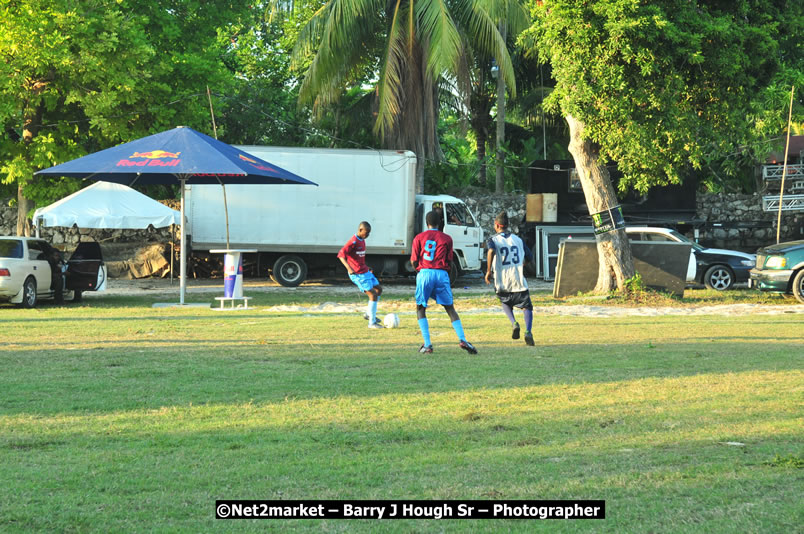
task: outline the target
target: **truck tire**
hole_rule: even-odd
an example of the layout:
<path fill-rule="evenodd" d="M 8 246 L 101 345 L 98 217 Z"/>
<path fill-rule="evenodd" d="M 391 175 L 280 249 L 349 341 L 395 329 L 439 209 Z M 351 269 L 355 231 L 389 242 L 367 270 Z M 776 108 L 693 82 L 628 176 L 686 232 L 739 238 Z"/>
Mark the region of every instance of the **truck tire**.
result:
<path fill-rule="evenodd" d="M 804 269 L 798 271 L 798 272 L 793 279 L 792 290 L 794 296 L 800 303 L 804 304 Z"/>
<path fill-rule="evenodd" d="M 452 287 L 460 274 L 460 270 L 456 263 L 454 262 L 450 264 L 449 274 L 449 278 L 450 284 Z"/>
<path fill-rule="evenodd" d="M 306 279 L 307 267 L 303 259 L 295 255 L 283 255 L 277 259 L 273 266 L 271 277 L 274 281 L 285 287 L 297 287 Z"/>
<path fill-rule="evenodd" d="M 37 289 L 36 280 L 32 277 L 29 276 L 25 281 L 22 288 L 23 292 L 22 302 L 18 305 L 23 308 L 35 308 L 37 301 Z"/>

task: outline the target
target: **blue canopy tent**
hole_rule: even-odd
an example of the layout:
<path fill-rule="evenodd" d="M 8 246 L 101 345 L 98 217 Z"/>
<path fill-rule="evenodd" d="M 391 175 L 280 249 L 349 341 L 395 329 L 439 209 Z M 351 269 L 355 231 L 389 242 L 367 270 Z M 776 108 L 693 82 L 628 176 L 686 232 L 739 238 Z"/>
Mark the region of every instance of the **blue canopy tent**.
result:
<path fill-rule="evenodd" d="M 38 171 L 35 175 L 63 176 L 118 183 L 130 186 L 135 185 L 161 184 L 166 185 L 179 184 L 181 192 L 180 304 L 184 305 L 186 285 L 185 184 L 267 184 L 316 184 L 295 174 L 187 127 L 179 127 L 174 129 L 149 136 L 94 153 L 56 166 Z"/>

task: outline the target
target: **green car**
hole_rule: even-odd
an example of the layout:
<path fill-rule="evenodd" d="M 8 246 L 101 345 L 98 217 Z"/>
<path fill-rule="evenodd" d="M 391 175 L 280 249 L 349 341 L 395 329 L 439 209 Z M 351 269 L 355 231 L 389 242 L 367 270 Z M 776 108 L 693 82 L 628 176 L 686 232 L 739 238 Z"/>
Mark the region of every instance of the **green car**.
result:
<path fill-rule="evenodd" d="M 749 287 L 771 292 L 792 293 L 800 303 L 804 303 L 804 240 L 800 240 L 773 245 L 757 250 L 756 267 L 750 271 Z"/>

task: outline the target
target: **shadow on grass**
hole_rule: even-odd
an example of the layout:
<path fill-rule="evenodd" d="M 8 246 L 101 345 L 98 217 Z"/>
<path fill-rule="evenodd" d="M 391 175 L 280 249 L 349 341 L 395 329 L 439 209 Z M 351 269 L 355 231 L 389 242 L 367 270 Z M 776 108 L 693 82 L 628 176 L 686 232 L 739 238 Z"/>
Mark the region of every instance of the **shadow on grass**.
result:
<path fill-rule="evenodd" d="M 102 412 L 207 403 L 276 402 L 288 399 L 319 399 L 345 396 L 367 398 L 388 394 L 421 394 L 562 384 L 601 383 L 657 378 L 687 377 L 708 373 L 801 370 L 801 345 L 799 341 L 763 343 L 729 340 L 711 344 L 692 339 L 685 342 L 529 347 L 498 344 L 497 349 L 479 343 L 480 355 L 470 357 L 453 342 L 437 344 L 436 354 L 420 355 L 412 343 L 405 347 L 362 343 L 345 352 L 343 343 L 283 342 L 278 340 L 242 339 L 237 343 L 191 339 L 179 340 L 96 341 L 100 346 L 68 350 L 44 348 L 37 350 L 10 349 L 0 354 L 4 372 L 0 378 L 0 412 L 46 414 L 91 411 Z"/>

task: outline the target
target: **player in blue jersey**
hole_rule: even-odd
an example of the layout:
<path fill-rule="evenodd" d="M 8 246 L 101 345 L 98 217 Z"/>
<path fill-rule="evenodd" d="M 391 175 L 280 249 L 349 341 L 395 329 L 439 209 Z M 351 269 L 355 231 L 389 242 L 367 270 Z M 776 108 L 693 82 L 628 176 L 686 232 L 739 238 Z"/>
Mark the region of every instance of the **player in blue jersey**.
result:
<path fill-rule="evenodd" d="M 497 234 L 489 238 L 487 242 L 487 271 L 485 277 L 486 284 L 490 284 L 493 276 L 496 293 L 501 303 L 502 307 L 512 326 L 512 339 L 520 339 L 520 325 L 516 322 L 513 311 L 514 306 L 523 310 L 526 332 L 524 338 L 526 344 L 530 346 L 535 345 L 532 333 L 533 308 L 526 279 L 523 270 L 524 261 L 532 259 L 532 253 L 519 237 L 508 231 L 509 221 L 506 212 L 502 212 L 495 217 L 494 227 Z"/>
<path fill-rule="evenodd" d="M 454 307 L 448 272 L 453 258 L 453 245 L 451 237 L 438 229 L 442 217 L 437 211 L 429 211 L 426 216 L 427 230 L 417 235 L 412 244 L 411 263 L 417 271 L 415 296 L 416 300 L 418 321 L 424 344 L 419 348 L 420 353 L 428 354 L 433 352 L 426 312 L 428 302 L 431 298 L 444 307 L 451 321 L 459 340 L 459 347 L 471 354 L 477 354 L 477 349 L 466 340 L 461 321 Z"/>

